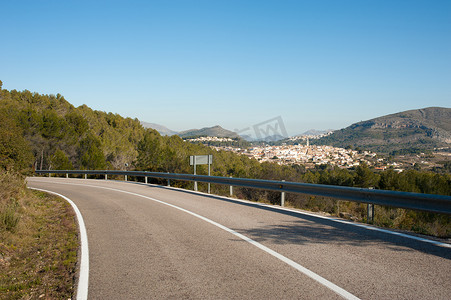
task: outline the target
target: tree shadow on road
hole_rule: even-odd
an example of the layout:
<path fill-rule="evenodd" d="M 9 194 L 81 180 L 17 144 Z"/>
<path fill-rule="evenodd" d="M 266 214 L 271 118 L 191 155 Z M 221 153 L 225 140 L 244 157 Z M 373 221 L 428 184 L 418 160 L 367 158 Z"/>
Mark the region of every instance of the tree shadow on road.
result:
<path fill-rule="evenodd" d="M 356 247 L 367 247 L 377 245 L 384 247 L 396 252 L 405 251 L 418 251 L 447 259 L 451 259 L 451 248 L 413 239 L 400 235 L 399 236 L 397 231 L 383 229 L 391 233 L 371 229 L 376 229 L 379 227 L 369 226 L 370 229 L 357 226 L 360 223 L 341 223 L 342 219 L 330 218 L 323 218 L 311 215 L 305 214 L 300 211 L 284 210 L 276 206 L 262 205 L 261 203 L 245 202 L 238 200 L 221 196 L 204 194 L 192 191 L 179 189 L 175 190 L 164 186 L 150 186 L 154 188 L 170 189 L 173 191 L 204 197 L 217 201 L 224 201 L 238 205 L 276 213 L 291 217 L 293 219 L 287 219 L 284 224 L 269 224 L 250 229 L 238 228 L 230 228 L 253 239 L 258 242 L 262 243 L 266 241 L 277 244 L 325 244 L 330 243 L 355 246 Z M 402 233 L 412 236 L 417 236 L 410 233 Z"/>

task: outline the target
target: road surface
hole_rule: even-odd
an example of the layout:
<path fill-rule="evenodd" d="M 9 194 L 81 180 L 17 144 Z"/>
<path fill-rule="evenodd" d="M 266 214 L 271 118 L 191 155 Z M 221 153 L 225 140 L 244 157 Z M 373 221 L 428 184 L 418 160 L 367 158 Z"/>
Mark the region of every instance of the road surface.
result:
<path fill-rule="evenodd" d="M 339 299 L 356 297 L 362 299 L 451 299 L 451 248 L 387 233 L 376 231 L 292 211 L 188 191 L 130 182 L 38 177 L 29 177 L 28 186 L 57 192 L 71 199 L 80 210 L 86 226 L 89 248 L 89 299 Z"/>

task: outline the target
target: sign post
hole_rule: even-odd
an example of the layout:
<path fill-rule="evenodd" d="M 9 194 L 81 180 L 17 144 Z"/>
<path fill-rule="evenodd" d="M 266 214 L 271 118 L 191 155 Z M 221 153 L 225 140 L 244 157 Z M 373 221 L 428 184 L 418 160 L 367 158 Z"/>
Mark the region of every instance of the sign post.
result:
<path fill-rule="evenodd" d="M 211 169 L 210 168 L 211 163 L 212 165 L 213 156 L 211 155 L 197 155 L 193 156 L 190 156 L 190 165 L 194 166 L 194 175 L 196 175 L 196 165 L 203 165 L 207 164 L 208 166 L 208 176 L 210 176 Z M 196 191 L 198 190 L 197 185 L 197 181 L 195 181 L 194 184 L 194 190 Z M 210 193 L 210 183 L 208 183 L 208 193 Z"/>

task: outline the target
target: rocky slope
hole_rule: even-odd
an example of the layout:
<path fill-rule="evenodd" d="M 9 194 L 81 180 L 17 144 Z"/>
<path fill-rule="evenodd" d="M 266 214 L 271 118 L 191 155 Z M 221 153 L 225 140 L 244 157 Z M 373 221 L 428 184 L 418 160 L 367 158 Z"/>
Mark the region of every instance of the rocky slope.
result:
<path fill-rule="evenodd" d="M 334 132 L 332 135 L 322 138 L 318 143 L 332 145 L 342 147 L 351 146 L 381 152 L 388 152 L 402 150 L 406 151 L 415 150 L 429 150 L 438 147 L 447 147 L 451 146 L 451 108 L 430 107 L 428 108 L 411 110 L 385 116 L 357 123 L 343 129 Z"/>

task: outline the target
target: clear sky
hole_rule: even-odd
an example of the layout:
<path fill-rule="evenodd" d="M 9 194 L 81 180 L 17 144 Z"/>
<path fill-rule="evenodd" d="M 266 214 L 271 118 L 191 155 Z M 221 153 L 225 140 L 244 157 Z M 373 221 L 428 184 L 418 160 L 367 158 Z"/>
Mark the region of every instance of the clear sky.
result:
<path fill-rule="evenodd" d="M 378 0 L 284 1 L 211 0 L 111 1 L 11 1 L 1 0 L 0 5 L 0 79 L 6 89 L 27 90 L 47 94 L 61 94 L 75 106 L 86 104 L 94 109 L 116 113 L 180 130 L 218 125 L 231 130 L 240 129 L 281 115 L 290 136 L 311 129 L 339 129 L 359 121 L 405 110 L 434 106 L 451 107 L 451 1 Z"/>

